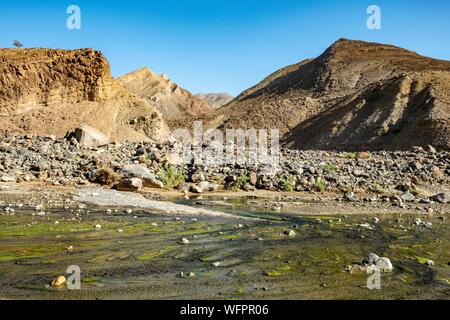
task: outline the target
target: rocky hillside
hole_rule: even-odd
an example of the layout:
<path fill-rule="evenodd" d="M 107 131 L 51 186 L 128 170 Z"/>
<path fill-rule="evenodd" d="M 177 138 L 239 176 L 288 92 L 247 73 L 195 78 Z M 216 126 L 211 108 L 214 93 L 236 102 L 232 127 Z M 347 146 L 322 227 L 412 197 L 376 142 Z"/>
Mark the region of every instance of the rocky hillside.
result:
<path fill-rule="evenodd" d="M 414 145 L 434 145 L 440 148 L 450 149 L 450 97 L 450 62 L 427 58 L 410 51 L 389 45 L 342 39 L 335 43 L 316 59 L 311 59 L 280 69 L 255 86 L 245 91 L 227 106 L 219 110 L 210 120 L 210 125 L 225 128 L 235 127 L 278 128 L 283 136 L 284 142 L 289 146 L 301 149 L 338 149 L 342 150 L 407 149 Z"/>
<path fill-rule="evenodd" d="M 218 109 L 232 101 L 234 97 L 227 93 L 212 93 L 202 94 L 201 93 L 194 95 L 197 97 L 203 100 L 215 109 Z"/>
<path fill-rule="evenodd" d="M 164 119 L 169 120 L 176 120 L 185 118 L 187 116 L 196 116 L 211 113 L 214 109 L 204 101 L 196 97 L 170 80 L 164 75 L 158 75 L 154 73 L 147 68 L 142 68 L 117 78 L 117 81 L 132 93 L 155 106 L 162 114 Z"/>
<path fill-rule="evenodd" d="M 109 64 L 106 58 L 99 52 L 91 49 L 69 50 L 34 49 L 0 49 L 0 128 L 4 131 L 9 131 L 62 136 L 68 131 L 84 123 L 96 128 L 113 140 L 133 140 L 166 139 L 170 133 L 160 114 L 153 106 L 130 93 L 111 78 Z"/>

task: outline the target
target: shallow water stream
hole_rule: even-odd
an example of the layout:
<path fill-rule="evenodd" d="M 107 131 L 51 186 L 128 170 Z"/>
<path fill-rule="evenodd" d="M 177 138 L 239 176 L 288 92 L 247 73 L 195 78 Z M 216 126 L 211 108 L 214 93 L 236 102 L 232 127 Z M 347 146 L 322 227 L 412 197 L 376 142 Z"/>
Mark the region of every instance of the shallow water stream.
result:
<path fill-rule="evenodd" d="M 44 216 L 38 216 L 34 210 L 24 208 L 12 214 L 5 213 L 0 216 L 0 298 L 51 299 L 319 299 L 448 299 L 450 295 L 450 233 L 448 221 L 437 215 L 399 214 L 378 215 L 378 224 L 371 215 L 303 216 L 295 212 L 283 213 L 256 211 L 244 202 L 231 201 L 210 202 L 206 208 L 254 218 L 245 220 L 216 217 L 167 217 L 136 209 L 127 213 L 127 208 L 115 208 L 108 214 L 106 208 L 92 207 L 81 209 L 52 209 Z M 394 272 L 381 274 L 381 289 L 368 289 L 366 283 L 369 275 L 361 271 L 348 271 L 347 266 L 360 263 L 371 252 L 389 258 L 394 266 Z M 55 275 L 63 275 L 70 264 L 81 268 L 81 289 L 53 288 L 48 285 Z M 194 206 L 205 205 L 198 202 L 182 200 L 177 202 Z M 432 225 L 413 223 L 418 218 Z M 188 244 L 181 244 L 182 237 L 188 239 Z M 295 231 L 294 237 L 286 234 L 289 230 Z M 433 260 L 433 266 L 426 265 L 426 260 Z"/>

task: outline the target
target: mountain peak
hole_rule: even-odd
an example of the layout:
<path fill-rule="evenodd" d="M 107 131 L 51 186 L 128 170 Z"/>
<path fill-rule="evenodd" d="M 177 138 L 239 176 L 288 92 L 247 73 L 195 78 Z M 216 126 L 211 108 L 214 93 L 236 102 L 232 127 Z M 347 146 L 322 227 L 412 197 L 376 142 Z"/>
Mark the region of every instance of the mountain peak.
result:
<path fill-rule="evenodd" d="M 315 59 L 307 60 L 278 70 L 253 87 L 245 91 L 229 104 L 218 111 L 218 115 L 211 124 L 220 123 L 220 128 L 278 128 L 286 143 L 297 148 L 327 148 L 356 150 L 363 146 L 368 149 L 391 148 L 409 148 L 411 143 L 428 144 L 449 148 L 450 123 L 448 119 L 450 104 L 450 61 L 439 60 L 422 56 L 414 52 L 391 45 L 355 40 L 339 39 Z"/>
<path fill-rule="evenodd" d="M 189 116 L 196 116 L 207 113 L 212 112 L 213 108 L 204 101 L 194 96 L 187 90 L 182 88 L 177 84 L 173 82 L 164 74 L 158 75 L 146 67 L 143 67 L 120 77 L 116 79 L 123 87 L 137 96 L 149 102 L 157 108 L 162 114 L 164 119 L 169 120 L 177 120 Z"/>

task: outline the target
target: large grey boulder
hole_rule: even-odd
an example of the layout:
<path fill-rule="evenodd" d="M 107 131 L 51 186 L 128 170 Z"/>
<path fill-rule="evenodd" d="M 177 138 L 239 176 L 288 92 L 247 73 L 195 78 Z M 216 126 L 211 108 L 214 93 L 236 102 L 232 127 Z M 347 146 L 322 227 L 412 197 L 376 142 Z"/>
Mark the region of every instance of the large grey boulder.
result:
<path fill-rule="evenodd" d="M 104 134 L 95 128 L 85 124 L 83 124 L 72 132 L 68 132 L 65 137 L 68 139 L 74 138 L 80 146 L 87 148 L 93 148 L 110 143 L 109 138 Z"/>
<path fill-rule="evenodd" d="M 450 201 L 450 193 L 440 193 L 431 197 L 432 200 L 441 203 L 449 203 Z"/>
<path fill-rule="evenodd" d="M 158 188 L 163 188 L 164 184 L 156 178 L 154 174 L 147 168 L 141 165 L 137 164 L 132 164 L 128 165 L 125 165 L 121 170 L 124 176 L 131 177 L 141 178 L 145 187 Z"/>

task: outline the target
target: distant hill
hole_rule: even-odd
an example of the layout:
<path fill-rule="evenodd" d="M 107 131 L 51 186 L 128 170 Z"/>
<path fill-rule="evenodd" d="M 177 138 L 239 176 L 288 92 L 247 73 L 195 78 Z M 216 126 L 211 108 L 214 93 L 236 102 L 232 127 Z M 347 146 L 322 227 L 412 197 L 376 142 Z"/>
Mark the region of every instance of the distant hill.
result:
<path fill-rule="evenodd" d="M 211 106 L 216 109 L 220 108 L 225 105 L 232 101 L 234 97 L 227 93 L 210 93 L 204 94 L 200 93 L 195 95 L 197 97 L 205 101 Z"/>
<path fill-rule="evenodd" d="M 129 91 L 155 106 L 162 114 L 165 120 L 175 120 L 182 119 L 188 116 L 196 116 L 213 112 L 215 110 L 204 101 L 194 96 L 187 90 L 182 88 L 163 75 L 158 75 L 154 73 L 147 68 L 142 68 L 115 79 Z"/>
<path fill-rule="evenodd" d="M 286 146 L 302 149 L 333 149 L 348 150 L 371 149 L 407 149 L 414 145 L 425 145 L 429 144 L 442 148 L 450 149 L 450 62 L 425 57 L 404 49 L 389 45 L 341 39 L 328 48 L 322 55 L 278 70 L 253 87 L 245 91 L 230 103 L 216 112 L 209 120 L 210 126 L 222 128 L 279 128 Z"/>

